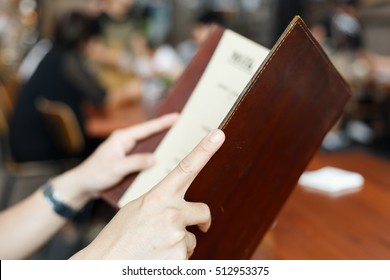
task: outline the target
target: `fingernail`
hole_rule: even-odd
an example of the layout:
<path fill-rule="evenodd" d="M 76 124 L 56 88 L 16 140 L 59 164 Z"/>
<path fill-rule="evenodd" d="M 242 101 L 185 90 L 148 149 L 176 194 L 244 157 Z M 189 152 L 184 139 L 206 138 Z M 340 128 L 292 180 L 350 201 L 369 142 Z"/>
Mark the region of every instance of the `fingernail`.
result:
<path fill-rule="evenodd" d="M 211 131 L 209 138 L 210 142 L 215 143 L 213 144 L 217 144 L 221 142 L 224 138 L 224 133 L 220 130 L 216 129 L 216 130 Z"/>
<path fill-rule="evenodd" d="M 205 233 L 209 231 L 207 230 L 209 230 L 211 226 L 211 222 L 205 225 L 204 223 L 203 225 L 199 227 L 201 231 Z"/>

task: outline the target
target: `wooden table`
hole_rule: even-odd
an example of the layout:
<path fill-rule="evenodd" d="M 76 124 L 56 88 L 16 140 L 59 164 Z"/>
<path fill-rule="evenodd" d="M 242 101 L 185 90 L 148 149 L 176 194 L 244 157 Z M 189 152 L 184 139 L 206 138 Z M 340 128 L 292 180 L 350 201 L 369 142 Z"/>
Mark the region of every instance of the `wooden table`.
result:
<path fill-rule="evenodd" d="M 103 106 L 86 105 L 84 108 L 84 113 L 86 122 L 85 124 L 85 128 L 87 135 L 93 138 L 106 139 L 114 130 L 134 125 L 145 121 L 151 118 L 151 112 L 147 112 L 147 107 L 146 109 L 141 98 L 140 100 L 136 100 L 123 103 L 114 107 L 110 108 Z M 123 72 L 115 68 L 108 66 L 100 66 L 98 74 L 98 78 L 100 82 L 107 90 L 108 94 L 117 94 L 117 92 L 113 92 L 113 90 L 124 85 L 128 84 L 132 81 L 138 81 L 134 74 Z"/>
<path fill-rule="evenodd" d="M 362 152 L 347 152 L 343 153 L 318 154 L 312 161 L 308 169 L 312 170 L 327 166 L 333 166 L 361 173 L 365 179 L 365 183 L 362 189 L 358 192 L 338 197 L 333 197 L 320 193 L 313 192 L 298 186 L 294 191 L 279 215 L 274 227 L 270 229 L 254 253 L 252 259 L 390 259 L 390 162 L 383 160 Z"/>
<path fill-rule="evenodd" d="M 123 104 L 119 107 L 114 108 L 110 109 L 106 109 L 101 107 L 96 107 L 90 106 L 85 108 L 86 122 L 85 127 L 87 135 L 94 138 L 104 139 L 110 135 L 114 130 L 127 127 L 133 125 L 146 121 L 150 118 L 140 102 L 136 103 L 131 103 Z"/>

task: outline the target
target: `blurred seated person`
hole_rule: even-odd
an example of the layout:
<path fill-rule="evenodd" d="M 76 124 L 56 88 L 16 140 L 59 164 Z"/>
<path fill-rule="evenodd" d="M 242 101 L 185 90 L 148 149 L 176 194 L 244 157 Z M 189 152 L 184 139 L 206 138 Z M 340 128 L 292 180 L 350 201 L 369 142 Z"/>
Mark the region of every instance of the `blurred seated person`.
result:
<path fill-rule="evenodd" d="M 183 70 L 184 66 L 179 56 L 174 48 L 167 44 L 163 44 L 158 46 L 153 44 L 142 32 L 135 32 L 131 39 L 131 47 L 133 55 L 132 64 L 132 69 L 140 78 L 148 78 L 159 77 L 165 80 L 169 85 L 179 77 Z"/>
<path fill-rule="evenodd" d="M 359 0 L 338 0 L 334 9 L 324 18 L 318 23 L 311 28 L 313 34 L 320 44 L 326 45 L 334 50 L 346 49 L 356 51 L 363 47 L 362 31 L 362 27 L 358 17 L 359 15 Z"/>
<path fill-rule="evenodd" d="M 188 39 L 182 42 L 177 46 L 177 50 L 181 58 L 185 64 L 188 64 L 196 52 L 199 46 L 206 40 L 210 33 L 213 24 L 218 24 L 222 26 L 226 25 L 221 13 L 213 11 L 206 11 L 198 16 L 194 21 L 192 25 L 191 38 Z"/>
<path fill-rule="evenodd" d="M 338 69 L 343 77 L 351 84 L 356 82 L 356 78 L 354 64 L 357 58 L 363 57 L 364 50 L 362 28 L 359 18 L 359 1 L 355 0 L 336 0 L 336 5 L 330 13 L 318 23 L 311 27 L 311 30 L 314 36 L 317 40 L 325 49 L 328 53 L 332 61 Z"/>
<path fill-rule="evenodd" d="M 134 31 L 142 26 L 147 12 L 143 6 L 134 3 L 134 0 L 102 0 L 102 12 L 96 19 L 101 31 L 100 38 L 103 44 L 96 45 L 91 54 L 93 57 L 94 61 L 101 63 L 102 65 L 111 66 L 120 70 L 127 72 L 131 70 L 131 56 L 130 39 Z"/>
<path fill-rule="evenodd" d="M 326 137 L 323 144 L 324 147 L 331 150 L 341 148 L 349 145 L 351 140 L 364 144 L 370 144 L 375 138 L 380 137 L 381 132 L 375 132 L 375 130 L 369 122 L 377 118 L 382 118 L 376 114 L 366 115 L 363 120 L 360 116 L 364 110 L 360 109 L 369 103 L 376 106 L 381 106 L 380 104 L 382 97 L 378 98 L 377 93 L 369 88 L 373 84 L 388 83 L 390 86 L 390 58 L 382 55 L 376 54 L 366 49 L 364 45 L 363 28 L 359 18 L 360 14 L 360 1 L 356 0 L 338 0 L 336 6 L 327 17 L 311 28 L 312 33 L 319 43 L 324 47 L 333 63 L 340 73 L 352 88 L 354 95 L 346 108 L 345 117 Z M 356 120 L 355 114 L 359 117 Z"/>
<path fill-rule="evenodd" d="M 159 103 L 163 98 L 168 89 L 180 76 L 184 69 L 184 65 L 176 51 L 173 47 L 167 44 L 156 45 L 149 40 L 144 33 L 139 31 L 134 33 L 130 40 L 132 52 L 132 72 L 138 77 L 139 85 L 138 85 L 141 91 L 141 97 L 143 108 L 149 116 L 154 116 L 155 111 Z"/>
<path fill-rule="evenodd" d="M 99 30 L 90 17 L 77 12 L 72 12 L 61 18 L 56 26 L 55 31 L 53 46 L 41 61 L 33 75 L 22 87 L 18 95 L 14 111 L 10 121 L 10 127 L 9 138 L 11 154 L 16 161 L 40 161 L 60 159 L 66 157 L 62 151 L 58 149 L 47 128 L 43 118 L 36 107 L 36 101 L 42 97 L 52 101 L 58 101 L 64 103 L 73 110 L 86 141 L 86 150 L 81 156 L 89 153 L 91 141 L 85 134 L 84 127 L 84 120 L 82 112 L 82 106 L 84 102 L 109 106 L 115 106 L 128 100 L 138 99 L 137 93 L 132 91 L 129 85 L 107 91 L 97 83 L 86 61 L 89 48 L 95 43 L 94 38 L 99 34 Z"/>
<path fill-rule="evenodd" d="M 340 72 L 350 83 L 354 79 L 375 79 L 376 73 L 384 71 L 390 67 L 390 57 L 374 53 L 366 49 L 364 45 L 363 31 L 363 27 L 359 19 L 360 13 L 360 0 L 338 0 L 336 6 L 329 15 L 320 22 L 311 28 L 312 33 L 319 43 L 327 49 L 331 59 L 337 57 L 333 61 Z M 340 57 L 340 53 L 344 55 L 344 63 Z"/>
<path fill-rule="evenodd" d="M 19 80 L 22 84 L 28 81 L 32 75 L 35 71 L 37 67 L 46 54 L 48 53 L 52 46 L 52 42 L 48 39 L 44 38 L 38 41 L 29 51 L 24 58 L 19 67 L 17 74 Z"/>

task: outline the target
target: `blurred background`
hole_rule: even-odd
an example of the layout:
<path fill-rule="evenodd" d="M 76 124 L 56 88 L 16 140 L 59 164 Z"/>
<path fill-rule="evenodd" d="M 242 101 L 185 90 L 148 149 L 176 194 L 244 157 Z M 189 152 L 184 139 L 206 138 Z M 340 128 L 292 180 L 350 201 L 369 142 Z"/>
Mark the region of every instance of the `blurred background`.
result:
<path fill-rule="evenodd" d="M 231 29 L 269 48 L 273 46 L 292 18 L 297 14 L 302 17 L 353 91 L 353 95 L 342 117 L 324 139 L 322 151 L 329 153 L 360 148 L 386 160 L 390 158 L 390 1 L 382 0 L 146 0 L 0 0 L 0 57 L 1 209 L 23 198 L 49 178 L 77 164 L 115 129 L 137 123 L 152 117 L 158 105 L 164 98 L 167 91 L 179 76 L 198 48 L 207 37 L 211 24 L 216 23 Z M 113 213 L 112 209 L 98 201 L 88 206 L 84 214 L 66 228 L 33 258 L 59 259 L 68 257 L 91 240 Z"/>

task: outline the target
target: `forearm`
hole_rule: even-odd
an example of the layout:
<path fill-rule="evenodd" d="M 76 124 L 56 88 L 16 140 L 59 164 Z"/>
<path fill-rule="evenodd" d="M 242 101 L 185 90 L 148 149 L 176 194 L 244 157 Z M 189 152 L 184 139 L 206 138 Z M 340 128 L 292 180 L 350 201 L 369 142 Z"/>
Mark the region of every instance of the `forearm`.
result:
<path fill-rule="evenodd" d="M 59 216 L 52 210 L 47 202 L 46 202 L 41 189 L 40 189 L 26 199 L 5 211 L 0 216 L 1 231 L 0 236 L 0 246 L 1 248 L 0 259 L 22 259 L 27 257 L 37 250 L 44 244 L 66 223 L 66 219 Z"/>
<path fill-rule="evenodd" d="M 0 234 L 0 259 L 22 259 L 28 257 L 43 245 L 60 229 L 65 225 L 68 220 L 55 213 L 43 194 L 43 190 L 40 188 L 26 199 L 6 210 L 0 214 L 0 225 L 1 229 Z M 65 203 L 76 209 L 80 209 L 90 198 L 89 194 L 79 194 L 74 171 L 69 172 L 55 178 L 52 183 L 54 189 Z"/>
<path fill-rule="evenodd" d="M 61 202 L 74 210 L 79 210 L 92 198 L 97 196 L 100 192 L 120 182 L 126 175 L 143 170 L 153 165 L 153 157 L 150 153 L 134 154 L 129 154 L 138 141 L 171 127 L 178 118 L 178 114 L 169 114 L 133 127 L 119 130 L 111 136 L 87 159 L 77 167 L 55 178 L 51 182 L 55 195 L 50 198 L 52 202 L 56 200 Z M 0 259 L 17 259 L 27 257 L 46 242 L 50 238 L 66 223 L 66 219 L 56 213 L 40 188 L 31 196 L 0 214 Z M 94 253 L 94 255 L 83 255 L 90 258 L 99 256 Z M 127 237 L 127 231 L 123 231 Z M 143 218 L 138 221 L 144 222 Z M 134 212 L 130 209 L 129 213 Z"/>

